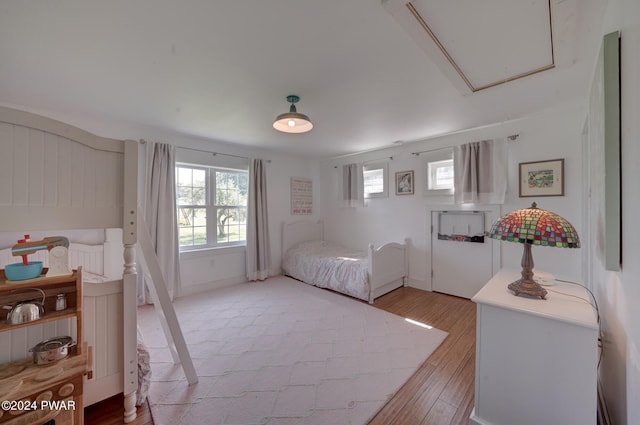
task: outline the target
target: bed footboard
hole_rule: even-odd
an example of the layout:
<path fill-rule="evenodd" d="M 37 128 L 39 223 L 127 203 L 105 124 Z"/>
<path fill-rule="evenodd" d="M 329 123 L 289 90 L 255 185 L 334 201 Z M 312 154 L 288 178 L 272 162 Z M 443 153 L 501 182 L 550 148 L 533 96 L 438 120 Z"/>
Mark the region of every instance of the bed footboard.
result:
<path fill-rule="evenodd" d="M 408 253 L 409 239 L 405 239 L 405 244 L 393 243 L 388 243 L 376 249 L 371 243 L 368 247 L 369 281 L 370 286 L 369 303 L 372 304 L 374 299 L 394 289 L 407 284 L 408 278 Z"/>

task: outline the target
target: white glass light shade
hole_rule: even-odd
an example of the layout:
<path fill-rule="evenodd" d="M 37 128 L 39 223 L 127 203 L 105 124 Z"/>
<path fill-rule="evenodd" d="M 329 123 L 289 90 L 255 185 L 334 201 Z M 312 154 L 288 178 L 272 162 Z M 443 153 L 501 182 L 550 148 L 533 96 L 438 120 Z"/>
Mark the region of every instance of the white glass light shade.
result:
<path fill-rule="evenodd" d="M 303 114 L 295 112 L 287 112 L 279 115 L 273 123 L 273 128 L 279 131 L 289 133 L 303 133 L 309 131 L 313 128 L 313 125 L 307 116 Z"/>

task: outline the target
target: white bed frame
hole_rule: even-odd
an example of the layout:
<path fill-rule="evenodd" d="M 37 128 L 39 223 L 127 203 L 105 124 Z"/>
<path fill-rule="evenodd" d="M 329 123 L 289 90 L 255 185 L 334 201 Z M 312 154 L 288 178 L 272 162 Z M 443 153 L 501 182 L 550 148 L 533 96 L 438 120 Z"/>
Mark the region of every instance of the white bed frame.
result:
<path fill-rule="evenodd" d="M 120 392 L 124 393 L 124 423 L 130 423 L 136 418 L 137 362 L 137 333 L 136 270 L 138 145 L 136 141 L 103 138 L 58 121 L 34 114 L 0 106 L 0 178 L 3 183 L 0 187 L 0 232 L 31 232 L 72 229 L 123 229 L 120 241 L 111 241 L 101 248 L 77 245 L 70 247 L 72 265 L 75 252 L 83 259 L 74 265 L 82 264 L 85 270 L 100 274 L 115 267 L 120 269 L 119 278 L 98 284 L 84 284 L 85 316 L 85 337 L 94 348 L 93 378 L 87 382 L 84 398 L 91 403 Z M 13 340 L 25 344 L 47 332 L 61 331 L 45 326 L 39 335 L 11 336 Z M 24 353 L 23 347 L 17 347 L 8 355 Z M 118 261 L 110 254 L 114 251 L 122 252 L 122 256 Z M 20 328 L 9 333 L 20 333 Z M 57 327 L 66 325 L 54 322 Z M 102 271 L 98 265 L 102 261 Z"/>
<path fill-rule="evenodd" d="M 408 285 L 408 254 L 407 249 L 410 243 L 409 239 L 405 239 L 403 244 L 393 242 L 385 244 L 376 249 L 372 243 L 367 246 L 368 264 L 368 279 L 370 287 L 368 302 L 373 305 L 374 299 L 399 287 Z M 292 247 L 302 242 L 311 241 L 324 241 L 324 227 L 322 221 L 297 221 L 282 224 L 282 256 Z"/>

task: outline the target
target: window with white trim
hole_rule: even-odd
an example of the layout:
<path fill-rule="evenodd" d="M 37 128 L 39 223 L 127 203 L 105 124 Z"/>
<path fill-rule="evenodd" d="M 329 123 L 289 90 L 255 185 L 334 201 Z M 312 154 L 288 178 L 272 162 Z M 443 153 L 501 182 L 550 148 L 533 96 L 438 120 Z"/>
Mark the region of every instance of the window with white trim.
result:
<path fill-rule="evenodd" d="M 388 165 L 385 161 L 384 163 L 367 164 L 363 165 L 363 172 L 364 198 L 387 197 L 388 195 Z"/>
<path fill-rule="evenodd" d="M 176 163 L 176 196 L 179 243 L 180 250 L 196 249 L 225 246 L 244 245 L 246 240 L 246 228 L 248 181 L 248 172 L 244 170 L 229 169 L 218 167 Z"/>
<path fill-rule="evenodd" d="M 424 160 L 424 196 L 428 197 L 431 201 L 441 203 L 453 203 L 455 170 L 453 156 L 453 148 L 446 148 L 436 149 L 432 151 L 423 153 Z"/>
<path fill-rule="evenodd" d="M 428 176 L 428 190 L 453 190 L 454 186 L 454 170 L 453 159 L 446 159 L 444 160 L 428 162 L 427 166 Z"/>

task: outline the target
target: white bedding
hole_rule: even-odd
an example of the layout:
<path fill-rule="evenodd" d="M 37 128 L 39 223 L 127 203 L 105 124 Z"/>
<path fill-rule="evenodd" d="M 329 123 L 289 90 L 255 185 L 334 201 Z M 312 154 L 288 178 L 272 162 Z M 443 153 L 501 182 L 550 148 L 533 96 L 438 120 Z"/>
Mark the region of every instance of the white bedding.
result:
<path fill-rule="evenodd" d="M 352 296 L 359 299 L 368 300 L 370 291 L 368 276 L 368 258 L 366 252 L 355 250 L 333 243 L 325 241 L 307 241 L 299 244 L 290 249 L 285 253 L 283 261 L 283 269 L 285 274 L 312 285 L 329 289 Z"/>

